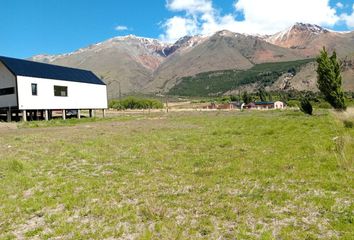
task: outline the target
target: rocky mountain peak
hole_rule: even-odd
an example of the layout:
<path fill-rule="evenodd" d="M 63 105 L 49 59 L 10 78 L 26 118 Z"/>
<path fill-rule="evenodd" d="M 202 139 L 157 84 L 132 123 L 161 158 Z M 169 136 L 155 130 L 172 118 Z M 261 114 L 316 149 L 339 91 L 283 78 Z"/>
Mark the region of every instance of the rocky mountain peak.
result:
<path fill-rule="evenodd" d="M 189 35 L 182 37 L 175 42 L 174 45 L 178 45 L 182 46 L 183 45 L 193 38 L 193 36 L 187 36 Z"/>
<path fill-rule="evenodd" d="M 179 39 L 173 44 L 165 47 L 163 51 L 163 52 L 166 57 L 172 54 L 177 51 L 183 51 L 191 48 L 194 47 L 203 42 L 208 38 L 207 36 L 197 35 L 193 36 L 185 36 Z"/>
<path fill-rule="evenodd" d="M 296 23 L 296 24 L 283 31 L 277 33 L 266 38 L 264 39 L 267 41 L 273 44 L 282 46 L 289 47 L 289 43 L 293 45 L 297 42 L 301 42 L 321 36 L 321 35 L 329 33 L 329 31 L 319 26 L 314 24 L 300 23 Z"/>
<path fill-rule="evenodd" d="M 157 39 L 148 38 L 135 36 L 136 35 L 128 35 L 124 36 L 120 36 L 112 38 L 106 41 L 108 43 L 117 43 L 136 44 L 140 44 L 146 46 L 150 46 L 163 47 L 169 45 L 167 44 L 162 42 Z"/>
<path fill-rule="evenodd" d="M 321 33 L 325 33 L 330 32 L 322 27 L 315 24 L 299 23 L 297 23 L 291 27 L 291 30 L 294 31 L 304 31 L 311 32 L 317 34 Z"/>
<path fill-rule="evenodd" d="M 232 32 L 228 30 L 222 30 L 217 32 L 213 35 L 216 36 L 217 36 L 224 37 L 222 36 L 230 37 L 235 36 L 235 33 Z"/>

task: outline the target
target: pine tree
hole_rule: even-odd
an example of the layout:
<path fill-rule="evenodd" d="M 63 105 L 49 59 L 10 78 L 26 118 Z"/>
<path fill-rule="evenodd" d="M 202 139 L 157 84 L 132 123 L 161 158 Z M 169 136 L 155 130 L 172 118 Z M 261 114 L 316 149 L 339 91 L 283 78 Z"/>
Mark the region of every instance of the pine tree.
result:
<path fill-rule="evenodd" d="M 267 94 L 264 88 L 263 87 L 258 90 L 258 95 L 260 99 L 260 101 L 264 102 L 267 101 L 266 97 L 267 99 Z"/>
<path fill-rule="evenodd" d="M 337 56 L 335 50 L 330 58 L 325 48 L 322 49 L 320 53 L 316 60 L 318 64 L 317 72 L 318 76 L 317 82 L 319 90 L 321 91 L 324 96 L 326 101 L 332 105 L 335 109 L 340 110 L 345 110 L 346 108 L 344 97 L 344 94 L 342 88 L 341 65 L 337 59 Z"/>
<path fill-rule="evenodd" d="M 248 91 L 244 91 L 242 95 L 242 99 L 245 104 L 247 104 L 251 102 L 252 101 L 252 97 L 246 92 Z"/>

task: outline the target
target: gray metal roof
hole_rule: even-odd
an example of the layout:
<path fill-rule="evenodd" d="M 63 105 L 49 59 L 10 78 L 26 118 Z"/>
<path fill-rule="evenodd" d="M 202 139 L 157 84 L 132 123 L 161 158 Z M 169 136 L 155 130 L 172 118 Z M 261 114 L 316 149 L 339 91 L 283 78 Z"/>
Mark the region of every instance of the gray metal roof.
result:
<path fill-rule="evenodd" d="M 106 84 L 94 74 L 90 71 L 85 70 L 66 67 L 43 63 L 36 62 L 25 60 L 6 57 L 0 56 L 0 60 L 14 75 L 19 76 L 23 76 L 41 78 L 60 80 L 66 81 L 86 83 L 104 85 Z"/>

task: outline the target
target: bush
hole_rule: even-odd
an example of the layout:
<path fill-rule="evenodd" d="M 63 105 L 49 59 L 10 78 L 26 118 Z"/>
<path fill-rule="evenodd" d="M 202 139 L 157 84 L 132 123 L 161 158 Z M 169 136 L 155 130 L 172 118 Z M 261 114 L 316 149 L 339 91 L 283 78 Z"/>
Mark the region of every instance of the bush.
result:
<path fill-rule="evenodd" d="M 344 127 L 347 128 L 353 128 L 354 126 L 354 122 L 348 120 L 344 120 L 343 123 L 344 123 Z"/>
<path fill-rule="evenodd" d="M 155 99 L 144 99 L 133 97 L 127 97 L 127 98 L 120 100 L 111 100 L 108 107 L 119 110 L 130 109 L 159 109 L 163 108 L 163 103 Z"/>
<path fill-rule="evenodd" d="M 232 96 L 231 94 L 230 99 L 232 102 L 240 101 L 241 100 L 239 96 L 233 95 Z"/>
<path fill-rule="evenodd" d="M 300 106 L 300 102 L 297 100 L 290 100 L 286 102 L 287 106 L 290 107 L 299 107 Z"/>
<path fill-rule="evenodd" d="M 122 103 L 120 102 L 122 101 L 116 100 L 111 100 L 109 103 L 109 108 L 111 108 L 119 110 L 124 110 L 124 107 Z"/>
<path fill-rule="evenodd" d="M 229 96 L 224 96 L 223 98 L 222 96 L 221 103 L 230 103 L 231 101 L 231 97 Z"/>
<path fill-rule="evenodd" d="M 313 110 L 312 105 L 309 100 L 305 97 L 303 98 L 302 99 L 300 103 L 300 110 L 306 114 L 312 115 Z"/>
<path fill-rule="evenodd" d="M 327 102 L 321 102 L 318 104 L 318 108 L 325 109 L 330 109 L 333 107 Z"/>

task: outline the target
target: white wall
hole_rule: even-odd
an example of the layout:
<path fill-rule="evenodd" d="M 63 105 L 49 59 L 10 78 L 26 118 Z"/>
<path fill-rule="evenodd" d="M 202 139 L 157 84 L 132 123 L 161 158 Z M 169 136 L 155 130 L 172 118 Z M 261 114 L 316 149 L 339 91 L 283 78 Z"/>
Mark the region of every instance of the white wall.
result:
<path fill-rule="evenodd" d="M 2 62 L 0 62 L 0 89 L 5 88 L 15 87 L 15 94 L 7 95 L 0 96 L 0 108 L 7 107 L 15 107 L 17 106 L 16 87 L 16 79 L 14 75 L 4 66 Z"/>
<path fill-rule="evenodd" d="M 18 76 L 17 79 L 18 79 L 19 109 L 31 110 L 40 109 L 103 109 L 107 108 L 107 93 L 106 86 L 104 85 L 91 84 L 67 81 L 28 77 Z M 68 96 L 64 97 L 54 96 L 54 85 L 63 86 L 68 86 Z M 31 83 L 37 83 L 37 96 L 32 96 Z"/>
<path fill-rule="evenodd" d="M 274 101 L 274 108 L 277 109 L 283 109 L 284 107 L 284 103 L 280 101 L 276 101 L 275 103 Z"/>

